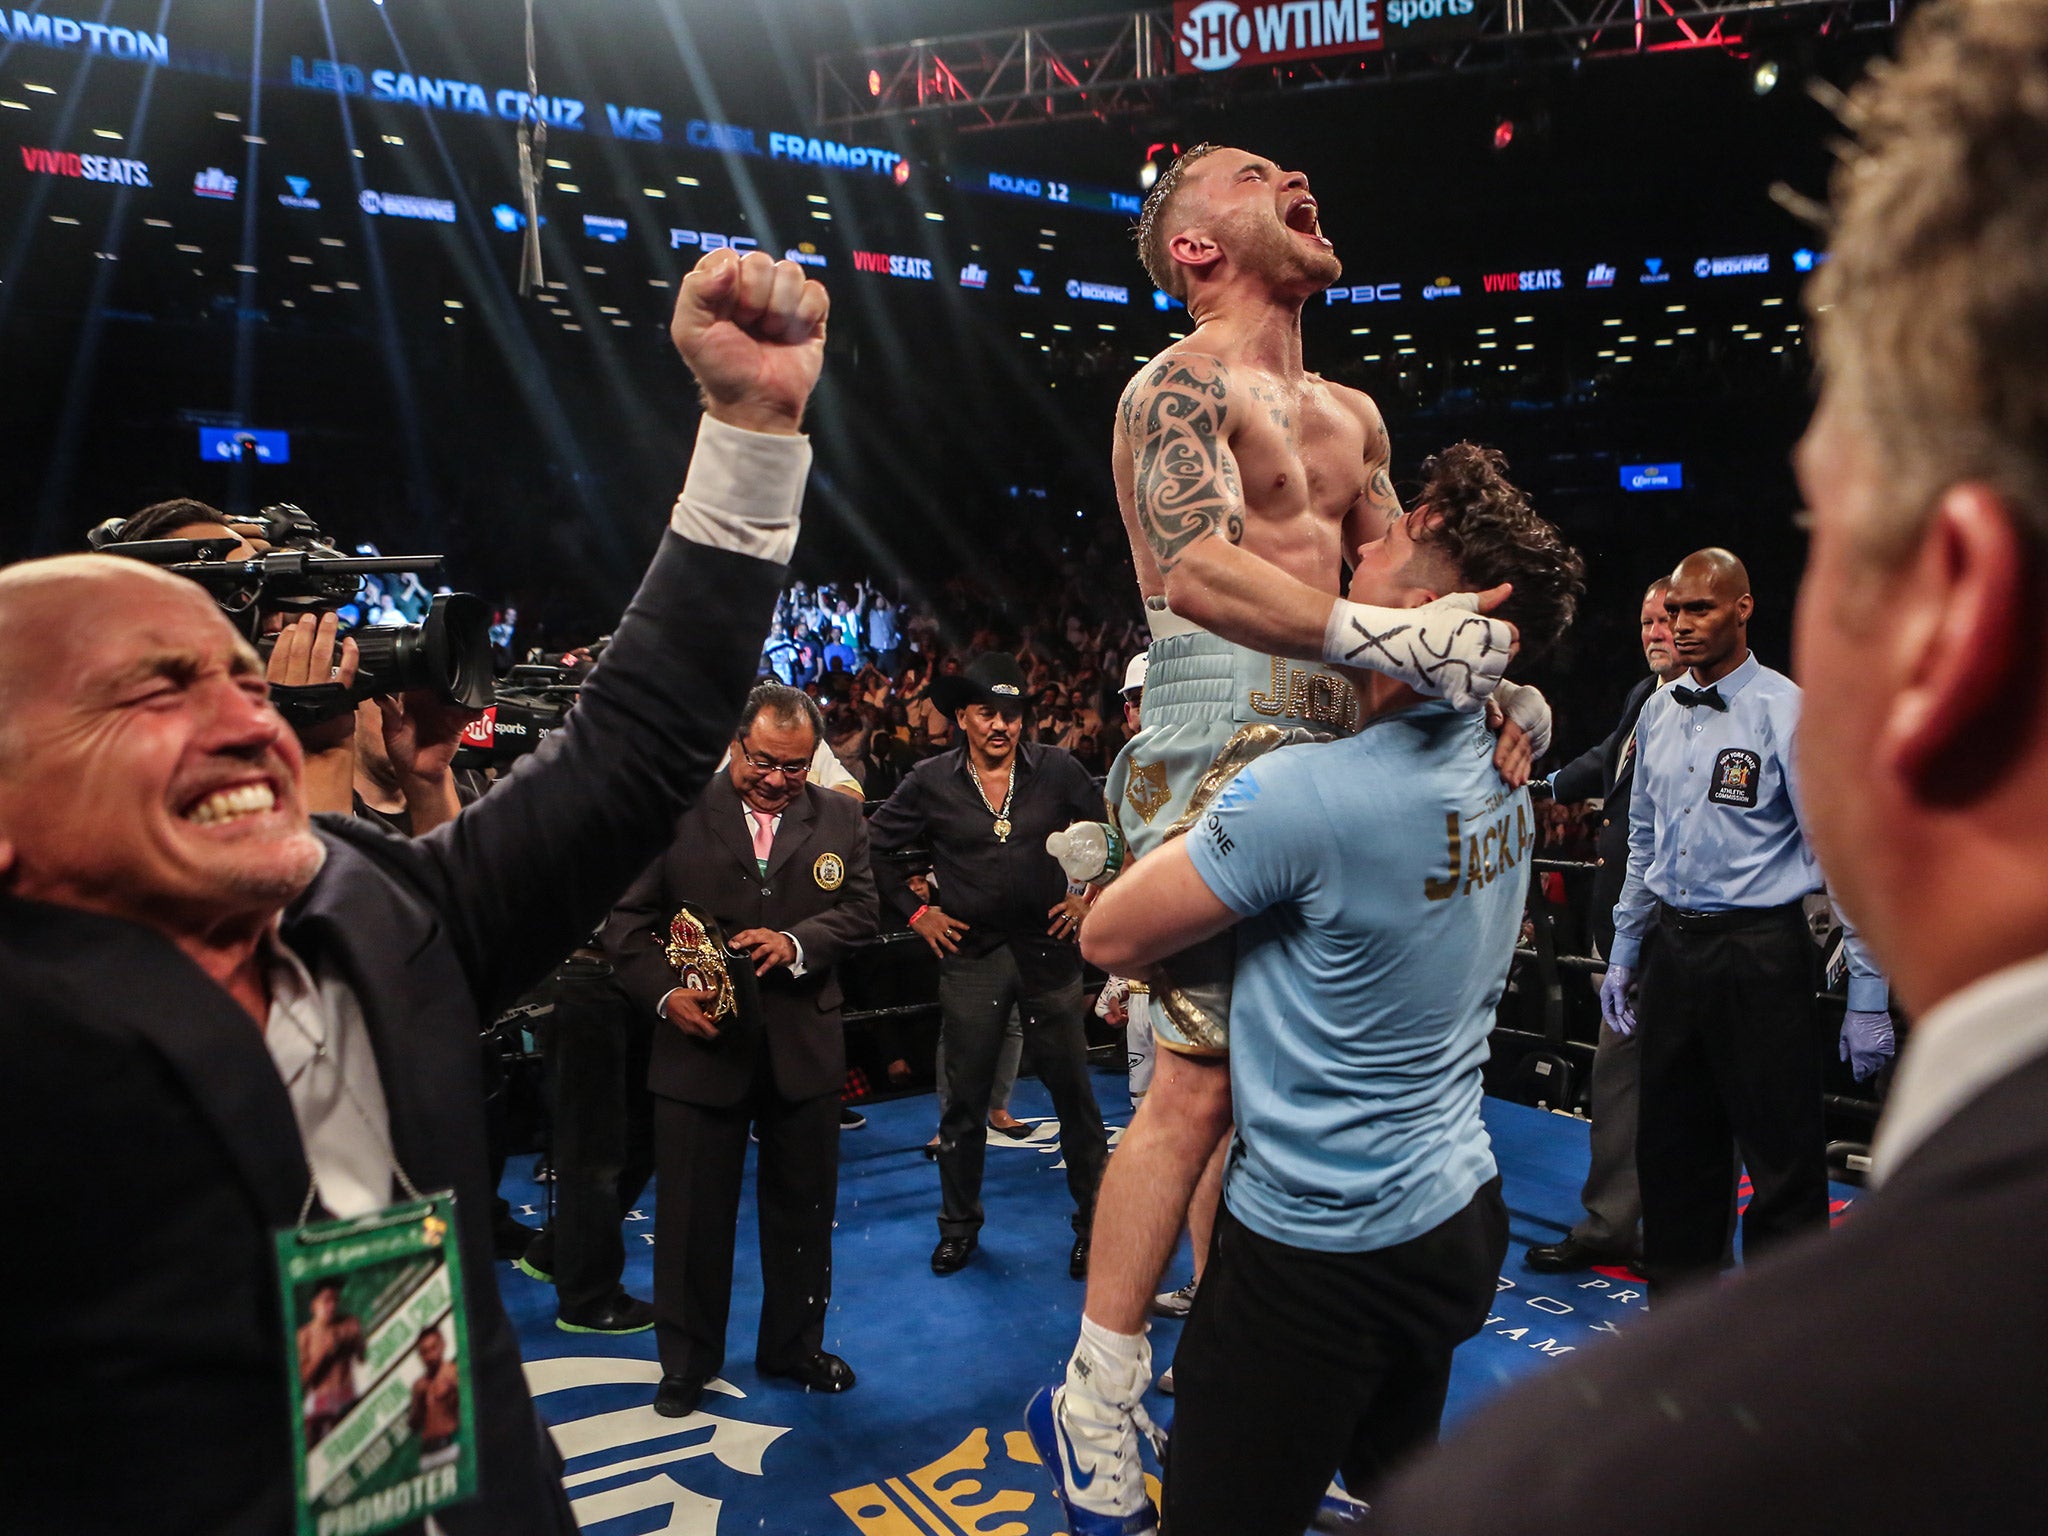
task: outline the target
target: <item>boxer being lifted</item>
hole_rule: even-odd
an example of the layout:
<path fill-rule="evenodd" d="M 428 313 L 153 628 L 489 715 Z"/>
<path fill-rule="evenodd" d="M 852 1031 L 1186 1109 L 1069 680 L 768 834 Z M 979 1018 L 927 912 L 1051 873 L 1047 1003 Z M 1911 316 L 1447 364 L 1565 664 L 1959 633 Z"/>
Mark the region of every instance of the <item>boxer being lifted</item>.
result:
<path fill-rule="evenodd" d="M 1300 733 L 1350 733 L 1362 719 L 1353 689 L 1331 664 L 1369 668 L 1470 708 L 1494 693 L 1514 646 L 1513 626 L 1481 616 L 1508 593 L 1456 594 L 1421 608 L 1393 610 L 1354 604 L 1341 597 L 1345 553 L 1382 537 L 1403 512 L 1391 485 L 1389 435 L 1371 398 L 1304 369 L 1301 309 L 1342 274 L 1305 177 L 1249 152 L 1203 143 L 1181 155 L 1149 193 L 1136 233 L 1152 281 L 1187 306 L 1196 328 L 1141 369 L 1122 395 L 1114 430 L 1113 473 L 1153 636 L 1141 730 L 1119 756 L 1105 785 L 1117 840 L 1135 858 L 1187 828 L 1241 764 Z M 1152 1089 L 1117 1149 L 1101 1188 L 1083 1329 L 1063 1387 L 1038 1394 L 1026 1416 L 1078 1536 L 1150 1531 L 1157 1520 L 1144 1487 L 1138 1436 L 1151 1362 L 1144 1332 L 1153 1289 L 1188 1219 L 1202 1260 L 1232 1115 L 1226 1057 L 1229 992 L 1235 953 L 1228 935 L 1170 961 L 1152 988 L 1159 1058 Z M 1508 708 L 1524 729 L 1504 731 L 1500 752 L 1512 782 L 1527 777 L 1529 740 L 1547 736 L 1548 708 L 1525 688 Z"/>

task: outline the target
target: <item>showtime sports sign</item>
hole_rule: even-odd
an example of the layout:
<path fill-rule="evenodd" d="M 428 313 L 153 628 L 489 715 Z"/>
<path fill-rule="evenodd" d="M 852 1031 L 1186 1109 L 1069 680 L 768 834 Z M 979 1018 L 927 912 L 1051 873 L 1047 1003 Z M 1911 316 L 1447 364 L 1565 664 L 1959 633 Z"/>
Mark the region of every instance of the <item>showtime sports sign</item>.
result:
<path fill-rule="evenodd" d="M 1476 0 L 1176 0 L 1174 13 L 1176 69 L 1181 73 L 1210 72 L 1443 41 L 1468 36 L 1478 31 Z"/>

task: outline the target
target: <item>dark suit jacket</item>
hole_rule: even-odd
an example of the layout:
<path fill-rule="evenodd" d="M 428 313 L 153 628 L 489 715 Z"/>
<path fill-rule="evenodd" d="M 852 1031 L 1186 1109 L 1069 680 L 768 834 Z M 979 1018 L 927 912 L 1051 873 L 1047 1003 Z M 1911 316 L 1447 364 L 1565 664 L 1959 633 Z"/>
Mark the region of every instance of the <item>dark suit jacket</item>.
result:
<path fill-rule="evenodd" d="M 0 1165 L 13 1170 L 8 1206 L 18 1249 L 0 1275 L 0 1528 L 13 1536 L 135 1531 L 280 1536 L 291 1531 L 286 1348 L 270 1232 L 293 1224 L 310 1178 L 288 1096 L 255 1023 L 166 938 L 123 921 L 0 896 Z M 455 1189 L 476 1377 L 482 1496 L 439 1517 L 451 1536 L 520 1536 L 573 1531 L 556 1458 L 525 1391 L 515 1337 L 497 1295 L 478 1055 L 482 1025 L 574 948 L 659 847 L 724 750 L 751 682 L 784 567 L 691 545 L 669 533 L 605 660 L 586 683 L 569 725 L 458 819 L 413 842 L 350 818 L 318 818 L 325 867 L 283 918 L 282 939 L 314 968 L 335 967 L 353 983 L 376 1054 L 398 1160 L 421 1190 Z"/>
<path fill-rule="evenodd" d="M 1640 680 L 1627 697 L 1619 722 L 1611 735 L 1556 772 L 1553 797 L 1561 804 L 1604 796 L 1600 826 L 1595 837 L 1597 865 L 1588 913 L 1591 932 L 1603 955 L 1611 949 L 1614 935 L 1613 910 L 1619 898 L 1627 873 L 1629 808 L 1635 757 L 1630 753 L 1626 767 L 1622 763 L 1622 750 L 1633 734 L 1644 702 L 1661 685 L 1654 673 Z"/>
<path fill-rule="evenodd" d="M 799 979 L 780 966 L 759 979 L 760 1018 L 729 1020 L 717 1041 L 695 1039 L 665 1021 L 656 1027 L 649 1072 L 649 1088 L 665 1097 L 717 1108 L 737 1103 L 751 1091 L 758 1054 L 765 1043 L 777 1090 L 785 1100 L 803 1100 L 839 1090 L 846 1071 L 838 964 L 848 950 L 875 935 L 878 904 L 861 804 L 844 793 L 808 786 L 783 815 L 764 876 L 759 870 L 741 800 L 727 774 L 720 773 L 677 826 L 671 847 L 631 888 L 608 921 L 604 938 L 621 985 L 638 1008 L 653 1012 L 676 982 L 664 953 L 671 918 L 685 900 L 705 908 L 731 934 L 755 927 L 791 933 L 801 947 L 806 973 Z M 843 876 L 828 890 L 819 866 L 836 858 Z"/>
<path fill-rule="evenodd" d="M 1731 1283 L 1682 1297 L 1624 1336 L 1543 1370 L 1463 1425 L 1458 1435 L 1375 1499 L 1375 1531 L 1453 1536 L 1484 1532 L 1637 1532 L 1679 1536 L 2040 1532 L 2044 1525 L 2042 1482 L 2048 1458 L 2048 1336 L 2042 1327 L 2041 1276 L 2048 1263 L 2048 1064 L 2044 1055 L 1993 1085 L 1907 1157 L 1884 1187 L 1856 1204 L 1842 1226 L 1769 1256 Z"/>

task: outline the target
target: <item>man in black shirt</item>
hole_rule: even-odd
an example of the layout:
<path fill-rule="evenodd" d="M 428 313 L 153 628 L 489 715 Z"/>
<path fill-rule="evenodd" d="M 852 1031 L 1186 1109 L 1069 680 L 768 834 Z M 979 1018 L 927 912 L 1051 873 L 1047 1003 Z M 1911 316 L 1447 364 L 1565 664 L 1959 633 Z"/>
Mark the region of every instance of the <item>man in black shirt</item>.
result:
<path fill-rule="evenodd" d="M 1070 752 L 1022 743 L 1024 679 L 1013 657 L 995 652 L 932 684 L 933 705 L 958 723 L 963 744 L 918 764 L 869 822 L 871 846 L 878 854 L 925 840 L 945 909 L 921 903 L 898 873 L 884 894 L 939 957 L 947 1097 L 938 1150 L 943 1196 L 941 1238 L 930 1260 L 935 1273 L 954 1273 L 971 1258 L 983 1220 L 980 1197 L 991 1086 L 1005 1026 L 1013 1006 L 1022 1014 L 1026 1050 L 1058 1113 L 1069 1184 L 1076 1206 L 1070 1274 L 1085 1279 L 1095 1195 L 1108 1149 L 1087 1069 L 1079 955 L 1074 940 L 1086 904 L 1067 891 L 1064 873 L 1044 848 L 1047 834 L 1104 814 L 1101 793 Z"/>

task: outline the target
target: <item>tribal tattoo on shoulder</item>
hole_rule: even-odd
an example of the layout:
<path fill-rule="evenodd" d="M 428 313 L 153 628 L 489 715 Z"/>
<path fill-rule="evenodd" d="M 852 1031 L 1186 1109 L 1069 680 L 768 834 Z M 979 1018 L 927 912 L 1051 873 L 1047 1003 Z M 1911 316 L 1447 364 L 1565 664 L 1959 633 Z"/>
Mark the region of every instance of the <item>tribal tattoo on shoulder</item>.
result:
<path fill-rule="evenodd" d="M 1233 544 L 1243 535 L 1242 491 L 1225 433 L 1229 422 L 1229 376 L 1227 366 L 1211 358 L 1185 356 L 1164 360 L 1131 386 L 1123 399 L 1124 423 L 1136 459 L 1135 498 L 1141 525 L 1162 571 L 1170 569 L 1189 547 L 1218 530 Z"/>

